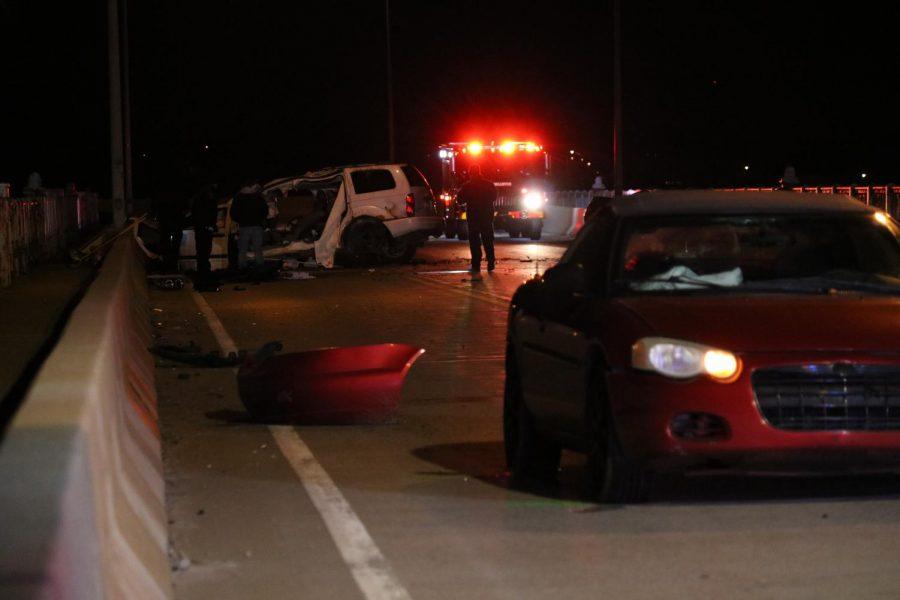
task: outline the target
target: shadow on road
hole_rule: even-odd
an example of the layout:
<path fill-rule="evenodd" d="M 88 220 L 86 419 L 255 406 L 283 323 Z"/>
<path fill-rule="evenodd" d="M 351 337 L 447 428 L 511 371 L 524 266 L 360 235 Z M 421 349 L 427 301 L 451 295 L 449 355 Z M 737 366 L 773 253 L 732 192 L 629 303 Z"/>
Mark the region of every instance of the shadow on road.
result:
<path fill-rule="evenodd" d="M 412 451 L 414 456 L 455 473 L 462 474 L 503 489 L 511 489 L 509 472 L 506 468 L 504 447 L 502 441 L 446 444 L 420 447 Z M 564 466 L 560 474 L 558 485 L 531 488 L 520 490 L 537 496 L 561 500 L 582 501 L 583 497 L 580 480 L 571 478 L 571 469 L 566 468 L 567 457 L 564 456 Z M 436 475 L 444 475 L 449 473 L 428 471 L 421 474 Z"/>
<path fill-rule="evenodd" d="M 893 474 L 830 476 L 717 475 L 669 476 L 656 479 L 650 502 L 656 504 L 692 504 L 803 501 L 832 501 L 846 498 L 869 500 L 900 499 L 900 476 Z M 502 441 L 432 445 L 413 449 L 413 455 L 449 471 L 468 476 L 504 489 L 510 488 Z M 585 500 L 583 493 L 585 476 L 583 456 L 564 452 L 558 485 L 551 488 L 523 490 L 543 497 L 567 500 Z M 442 471 L 429 472 L 430 475 L 448 475 Z"/>

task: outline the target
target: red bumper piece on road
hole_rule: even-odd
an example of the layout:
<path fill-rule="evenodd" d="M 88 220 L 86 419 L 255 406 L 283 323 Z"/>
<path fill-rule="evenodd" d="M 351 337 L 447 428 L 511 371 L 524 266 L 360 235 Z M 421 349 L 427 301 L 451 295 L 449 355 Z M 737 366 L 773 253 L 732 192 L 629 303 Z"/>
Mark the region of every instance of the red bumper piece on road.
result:
<path fill-rule="evenodd" d="M 250 360 L 239 368 L 238 382 L 241 399 L 248 412 L 257 420 L 314 425 L 338 425 L 383 422 L 393 415 L 399 402 L 403 382 L 411 364 L 425 351 L 407 344 L 387 344 L 334 348 L 272 356 L 257 362 Z"/>

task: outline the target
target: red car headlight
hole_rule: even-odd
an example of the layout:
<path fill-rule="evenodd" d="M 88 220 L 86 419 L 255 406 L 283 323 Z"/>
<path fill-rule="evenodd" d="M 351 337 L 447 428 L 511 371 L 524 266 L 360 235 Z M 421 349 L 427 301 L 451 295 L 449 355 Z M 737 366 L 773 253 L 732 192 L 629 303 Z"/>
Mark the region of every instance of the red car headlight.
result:
<path fill-rule="evenodd" d="M 684 379 L 703 374 L 707 375 L 717 381 L 724 382 L 734 381 L 740 373 L 741 366 L 739 358 L 728 351 L 686 341 L 659 337 L 649 337 L 641 339 L 632 346 L 632 366 L 637 369 L 651 371 L 670 377 Z"/>

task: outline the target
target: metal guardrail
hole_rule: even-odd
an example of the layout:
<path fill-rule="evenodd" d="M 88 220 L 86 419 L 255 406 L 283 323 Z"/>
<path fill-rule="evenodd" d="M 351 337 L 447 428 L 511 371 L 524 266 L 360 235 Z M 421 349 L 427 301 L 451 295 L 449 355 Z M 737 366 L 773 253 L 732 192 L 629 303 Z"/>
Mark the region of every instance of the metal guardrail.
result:
<path fill-rule="evenodd" d="M 96 194 L 82 192 L 66 193 L 62 190 L 48 190 L 34 197 L 19 199 L 0 198 L 0 287 L 8 287 L 15 275 L 27 273 L 32 266 L 38 262 L 52 258 L 62 252 L 71 241 L 81 234 L 95 229 L 99 224 L 99 200 Z"/>

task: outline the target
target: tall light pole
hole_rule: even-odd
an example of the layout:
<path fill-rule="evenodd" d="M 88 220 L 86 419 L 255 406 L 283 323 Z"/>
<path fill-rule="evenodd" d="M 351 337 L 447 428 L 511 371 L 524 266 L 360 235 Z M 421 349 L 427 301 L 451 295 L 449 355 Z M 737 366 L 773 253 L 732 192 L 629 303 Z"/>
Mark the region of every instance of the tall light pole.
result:
<path fill-rule="evenodd" d="M 392 69 L 391 34 L 389 0 L 385 0 L 385 20 L 386 42 L 387 82 L 389 151 L 389 162 L 394 163 L 396 159 L 394 112 Z"/>
<path fill-rule="evenodd" d="M 614 176 L 614 197 L 621 197 L 623 186 L 622 141 L 622 93 L 621 70 L 621 11 L 620 0 L 614 0 L 613 8 L 614 34 L 614 129 L 613 152 Z"/>
<path fill-rule="evenodd" d="M 128 0 L 121 0 L 121 27 L 122 91 L 123 132 L 124 166 L 124 178 L 125 182 L 124 197 L 127 214 L 133 214 L 133 178 L 131 122 L 130 77 L 128 11 Z"/>
<path fill-rule="evenodd" d="M 124 165 L 124 147 L 122 103 L 120 49 L 118 0 L 108 0 L 108 58 L 109 62 L 110 124 L 111 178 L 111 197 L 114 226 L 118 228 L 123 226 L 125 221 L 125 207 L 124 202 L 125 188 Z"/>

